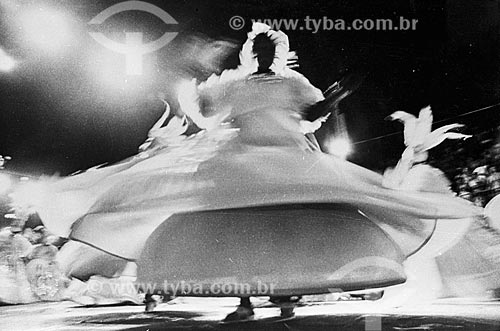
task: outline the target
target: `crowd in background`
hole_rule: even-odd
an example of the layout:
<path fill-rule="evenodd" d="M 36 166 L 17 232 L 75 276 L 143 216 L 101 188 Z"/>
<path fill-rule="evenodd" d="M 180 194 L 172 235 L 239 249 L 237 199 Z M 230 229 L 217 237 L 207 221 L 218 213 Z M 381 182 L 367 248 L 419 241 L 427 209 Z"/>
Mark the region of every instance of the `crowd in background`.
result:
<path fill-rule="evenodd" d="M 430 162 L 433 166 L 443 170 L 452 183 L 452 190 L 459 196 L 465 199 L 472 201 L 475 205 L 484 207 L 491 199 L 500 193 L 500 128 L 493 128 L 473 135 L 473 137 L 463 142 L 448 142 L 433 152 Z M 476 130 L 469 130 L 473 132 Z"/>
<path fill-rule="evenodd" d="M 58 250 L 64 241 L 48 232 L 42 225 L 34 228 L 27 227 L 17 222 L 13 222 L 13 226 L 7 227 L 0 230 L 0 277 L 2 281 L 0 285 L 0 303 L 21 304 L 39 301 L 56 301 L 61 300 L 62 291 L 70 281 L 63 275 L 56 260 Z"/>
<path fill-rule="evenodd" d="M 483 207 L 494 197 L 500 193 L 500 126 L 487 129 L 472 126 L 465 129 L 464 132 L 473 136 L 466 140 L 447 140 L 431 150 L 427 162 L 432 166 L 443 171 L 450 182 L 452 191 L 457 195 L 474 203 L 475 205 Z M 391 158 L 378 160 L 371 168 L 381 174 L 389 167 L 394 167 L 398 162 L 402 154 L 396 154 Z M 401 149 L 403 149 L 403 142 L 401 142 Z"/>

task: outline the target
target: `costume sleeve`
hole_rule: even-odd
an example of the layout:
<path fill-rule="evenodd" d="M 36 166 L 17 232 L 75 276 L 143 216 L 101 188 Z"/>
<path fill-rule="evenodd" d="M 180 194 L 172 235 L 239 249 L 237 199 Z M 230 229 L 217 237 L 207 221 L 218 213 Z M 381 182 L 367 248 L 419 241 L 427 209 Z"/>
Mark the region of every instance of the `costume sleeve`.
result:
<path fill-rule="evenodd" d="M 305 106 L 310 106 L 320 101 L 324 100 L 323 94 L 320 90 L 310 83 L 310 82 L 305 76 L 294 70 L 290 69 L 286 69 L 284 72 L 284 76 L 293 80 L 295 84 L 294 83 L 295 95 L 299 102 Z"/>

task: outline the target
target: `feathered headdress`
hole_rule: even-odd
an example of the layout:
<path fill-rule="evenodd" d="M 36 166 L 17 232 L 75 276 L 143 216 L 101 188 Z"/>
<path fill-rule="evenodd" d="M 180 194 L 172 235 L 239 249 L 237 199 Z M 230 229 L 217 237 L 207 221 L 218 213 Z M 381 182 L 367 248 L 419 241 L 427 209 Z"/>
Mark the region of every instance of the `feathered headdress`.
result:
<path fill-rule="evenodd" d="M 223 71 L 220 75 L 214 74 L 199 86 L 200 90 L 206 88 L 219 84 L 245 78 L 247 76 L 258 71 L 259 63 L 253 51 L 254 41 L 257 35 L 265 33 L 275 45 L 275 53 L 273 62 L 269 69 L 277 74 L 285 76 L 296 76 L 291 69 L 298 66 L 297 62 L 298 58 L 295 52 L 289 52 L 289 43 L 287 35 L 280 31 L 274 31 L 266 24 L 255 22 L 252 26 L 252 31 L 248 32 L 248 37 L 246 41 L 243 45 L 239 55 L 240 65 L 235 69 Z"/>
<path fill-rule="evenodd" d="M 247 40 L 243 45 L 240 54 L 240 62 L 242 66 L 252 72 L 257 71 L 259 65 L 253 50 L 254 42 L 257 35 L 262 34 L 266 34 L 275 45 L 275 51 L 274 60 L 270 68 L 270 70 L 277 74 L 281 74 L 286 68 L 296 66 L 297 58 L 295 52 L 289 52 L 289 42 L 288 37 L 284 32 L 271 30 L 270 26 L 257 22 L 252 24 L 252 31 L 249 32 Z"/>

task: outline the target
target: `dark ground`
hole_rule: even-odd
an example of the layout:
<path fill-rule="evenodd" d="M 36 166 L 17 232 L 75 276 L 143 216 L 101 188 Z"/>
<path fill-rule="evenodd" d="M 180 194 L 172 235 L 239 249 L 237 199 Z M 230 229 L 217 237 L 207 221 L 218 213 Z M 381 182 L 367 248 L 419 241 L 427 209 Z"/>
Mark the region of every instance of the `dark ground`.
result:
<path fill-rule="evenodd" d="M 397 308 L 389 307 L 379 302 L 343 302 L 309 303 L 297 308 L 295 318 L 289 321 L 273 322 L 272 317 L 279 315 L 279 308 L 267 305 L 264 300 L 256 303 L 260 308 L 255 309 L 257 321 L 229 325 L 220 323 L 224 316 L 233 310 L 238 301 L 234 299 L 217 299 L 179 298 L 171 303 L 161 305 L 152 313 L 144 314 L 142 306 L 115 306 L 84 308 L 71 302 L 53 303 L 43 303 L 20 306 L 0 306 L 0 327 L 1 331 L 20 330 L 34 330 L 38 331 L 59 330 L 213 330 L 347 330 L 351 331 L 362 330 L 376 331 L 381 330 L 470 330 L 487 331 L 500 330 L 500 302 L 482 302 L 447 300 L 442 300 L 426 304 L 415 304 Z"/>

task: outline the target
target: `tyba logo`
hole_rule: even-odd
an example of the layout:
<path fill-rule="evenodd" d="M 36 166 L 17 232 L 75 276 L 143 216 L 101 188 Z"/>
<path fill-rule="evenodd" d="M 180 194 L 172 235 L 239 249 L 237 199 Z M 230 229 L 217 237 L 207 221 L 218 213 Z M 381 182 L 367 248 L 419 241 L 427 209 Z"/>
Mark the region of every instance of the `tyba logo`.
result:
<path fill-rule="evenodd" d="M 92 38 L 105 47 L 117 53 L 125 54 L 126 58 L 126 69 L 127 75 L 142 75 L 143 55 L 157 51 L 165 46 L 177 36 L 178 32 L 166 32 L 158 39 L 145 44 L 143 42 L 143 32 L 125 32 L 125 43 L 119 43 L 108 38 L 103 34 L 99 32 L 89 32 Z M 112 16 L 127 11 L 140 11 L 149 13 L 158 17 L 166 24 L 177 24 L 178 22 L 169 14 L 162 9 L 154 5 L 140 1 L 126 1 L 114 5 L 101 12 L 91 20 L 88 24 L 93 25 L 99 25 Z"/>

